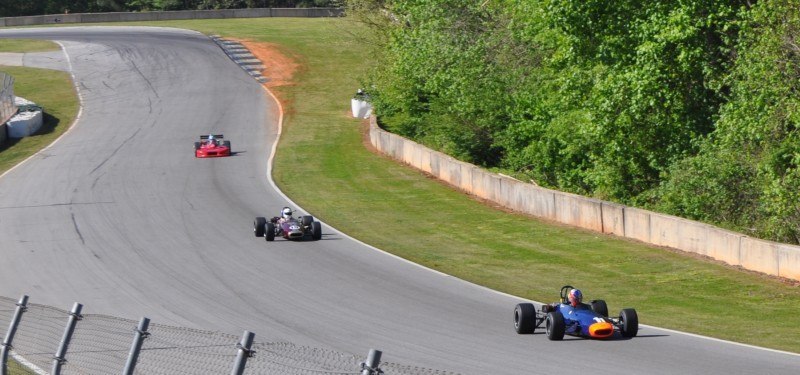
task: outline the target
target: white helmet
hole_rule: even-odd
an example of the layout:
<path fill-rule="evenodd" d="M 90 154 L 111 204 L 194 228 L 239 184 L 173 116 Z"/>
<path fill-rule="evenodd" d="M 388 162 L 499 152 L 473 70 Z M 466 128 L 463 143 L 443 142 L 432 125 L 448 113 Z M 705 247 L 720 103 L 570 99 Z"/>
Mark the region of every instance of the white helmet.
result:
<path fill-rule="evenodd" d="M 208 137 L 208 141 L 214 141 L 214 135 L 209 135 Z"/>
<path fill-rule="evenodd" d="M 290 208 L 286 207 L 282 209 L 282 216 L 283 218 L 288 219 L 292 217 L 292 211 Z"/>

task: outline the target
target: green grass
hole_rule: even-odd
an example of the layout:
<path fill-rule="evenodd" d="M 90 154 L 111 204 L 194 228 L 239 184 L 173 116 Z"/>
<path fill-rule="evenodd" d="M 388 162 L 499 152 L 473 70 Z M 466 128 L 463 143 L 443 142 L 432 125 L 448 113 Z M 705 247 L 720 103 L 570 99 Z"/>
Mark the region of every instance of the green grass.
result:
<path fill-rule="evenodd" d="M 287 121 L 277 154 L 274 178 L 282 190 L 314 215 L 358 239 L 415 262 L 500 291 L 541 301 L 555 301 L 561 285 L 569 284 L 582 288 L 588 299 L 605 298 L 612 313 L 624 307 L 636 307 L 642 323 L 800 353 L 800 288 L 775 279 L 643 244 L 511 214 L 479 202 L 424 175 L 369 151 L 362 142 L 362 121 L 349 118 L 349 101 L 371 59 L 365 47 L 353 41 L 351 32 L 360 30 L 346 19 L 263 19 L 248 19 L 158 22 L 146 24 L 194 29 L 205 33 L 276 43 L 293 52 L 304 67 L 296 78 L 297 85 L 277 89 L 282 96 L 291 100 Z M 510 329 L 513 305 L 509 307 L 509 333 Z"/>
<path fill-rule="evenodd" d="M 41 52 L 59 50 L 60 48 L 56 43 L 49 41 L 25 39 L 0 39 L 0 52 L 13 52 L 17 53 L 30 52 Z"/>
<path fill-rule="evenodd" d="M 20 364 L 11 358 L 8 362 L 7 373 L 9 375 L 35 375 L 36 373 L 25 367 Z"/>
<path fill-rule="evenodd" d="M 49 144 L 66 131 L 76 116 L 79 106 L 78 100 L 69 74 L 61 71 L 23 67 L 0 66 L 0 71 L 6 72 L 15 78 L 14 91 L 17 96 L 33 101 L 44 108 L 44 123 L 35 135 L 19 139 L 9 139 L 0 146 L 0 173 L 4 172 Z"/>

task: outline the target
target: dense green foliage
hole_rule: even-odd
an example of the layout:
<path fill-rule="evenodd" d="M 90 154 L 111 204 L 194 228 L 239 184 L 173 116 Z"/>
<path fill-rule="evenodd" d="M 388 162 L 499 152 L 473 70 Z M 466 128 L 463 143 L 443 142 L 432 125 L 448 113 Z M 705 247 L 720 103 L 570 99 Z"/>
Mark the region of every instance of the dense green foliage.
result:
<path fill-rule="evenodd" d="M 726 79 L 732 90 L 728 101 L 721 106 L 715 132 L 703 143 L 701 152 L 678 162 L 672 167 L 664 184 L 655 196 L 660 197 L 658 208 L 707 221 L 715 221 L 765 237 L 788 242 L 800 243 L 800 96 L 800 5 L 795 1 L 783 0 L 763 3 L 752 9 L 743 25 L 736 51 L 736 62 Z"/>
<path fill-rule="evenodd" d="M 502 170 L 545 186 L 698 219 L 770 239 L 789 242 L 800 242 L 800 140 L 797 109 L 800 23 L 797 0 L 752 1 L 742 0 L 667 0 L 658 2 L 585 0 L 349 0 L 349 12 L 374 27 L 376 68 L 364 81 L 384 127 L 467 161 Z"/>
<path fill-rule="evenodd" d="M 117 12 L 140 11 L 202 10 L 217 9 L 261 8 L 312 7 L 323 7 L 336 6 L 339 2 L 335 0 L 1 0 L 0 5 L 0 17 L 9 17 L 69 13 Z"/>

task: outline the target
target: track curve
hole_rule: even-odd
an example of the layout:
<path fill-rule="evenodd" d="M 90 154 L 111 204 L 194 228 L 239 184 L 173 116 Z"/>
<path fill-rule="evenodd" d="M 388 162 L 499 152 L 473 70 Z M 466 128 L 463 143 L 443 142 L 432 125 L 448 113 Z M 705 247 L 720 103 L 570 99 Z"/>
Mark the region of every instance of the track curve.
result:
<path fill-rule="evenodd" d="M 512 331 L 512 309 L 519 300 L 397 259 L 326 228 L 322 241 L 298 243 L 277 241 L 268 245 L 252 235 L 252 217 L 271 214 L 287 202 L 266 178 L 268 156 L 278 131 L 276 104 L 253 79 L 227 58 L 213 42 L 199 33 L 179 29 L 118 27 L 37 28 L 0 30 L 0 37 L 56 39 L 64 46 L 82 98 L 83 112 L 76 126 L 64 138 L 0 178 L 0 295 L 14 297 L 28 293 L 32 302 L 67 308 L 77 301 L 85 304 L 84 312 L 136 319 L 144 315 L 159 323 L 238 333 L 245 329 L 255 332 L 257 341 L 285 341 L 359 354 L 371 348 L 382 350 L 387 361 L 470 374 L 551 373 L 564 370 L 612 372 L 619 374 L 734 373 L 789 374 L 800 368 L 800 356 L 730 343 L 644 326 L 636 339 L 611 341 L 573 340 L 550 342 L 542 334 L 519 336 Z M 191 145 L 199 134 L 222 133 L 231 140 L 235 155 L 229 158 L 194 160 Z"/>

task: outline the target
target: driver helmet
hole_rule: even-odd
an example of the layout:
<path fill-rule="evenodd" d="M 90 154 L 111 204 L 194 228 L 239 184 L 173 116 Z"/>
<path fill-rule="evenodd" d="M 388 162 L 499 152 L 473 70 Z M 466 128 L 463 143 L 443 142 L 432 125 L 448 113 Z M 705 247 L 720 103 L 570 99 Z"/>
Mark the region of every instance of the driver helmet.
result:
<path fill-rule="evenodd" d="M 210 134 L 208 137 L 208 143 L 210 144 L 214 144 L 215 142 L 215 140 L 214 136 Z"/>
<path fill-rule="evenodd" d="M 570 304 L 574 307 L 581 303 L 582 301 L 582 292 L 578 289 L 571 289 L 568 295 L 568 299 Z"/>
<path fill-rule="evenodd" d="M 290 208 L 286 207 L 284 208 L 283 208 L 281 213 L 283 218 L 286 219 L 290 219 L 292 216 L 292 211 Z"/>

